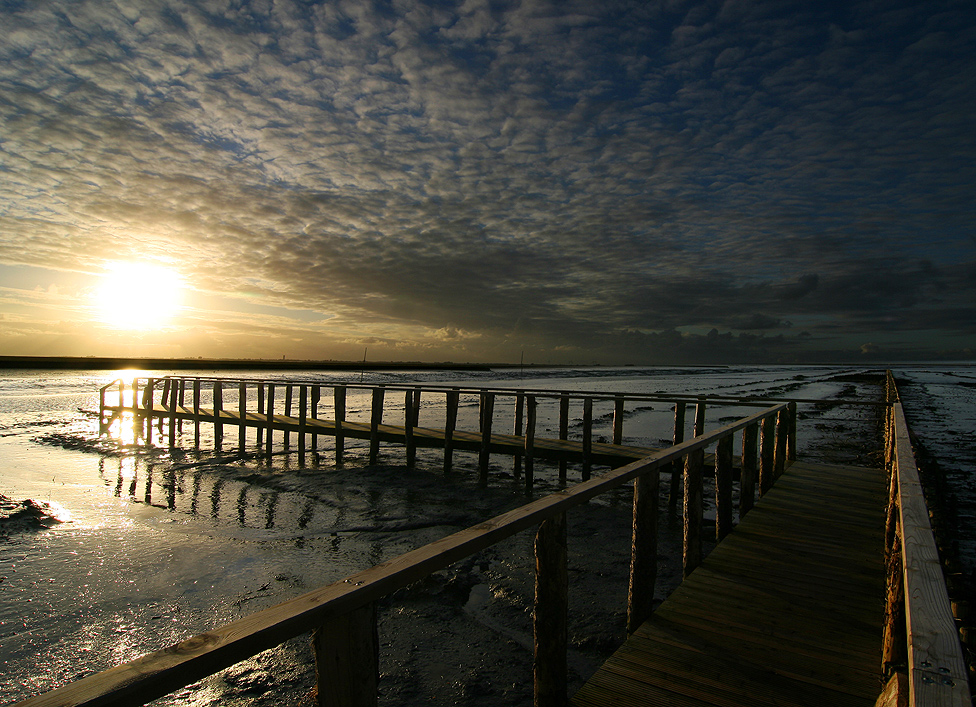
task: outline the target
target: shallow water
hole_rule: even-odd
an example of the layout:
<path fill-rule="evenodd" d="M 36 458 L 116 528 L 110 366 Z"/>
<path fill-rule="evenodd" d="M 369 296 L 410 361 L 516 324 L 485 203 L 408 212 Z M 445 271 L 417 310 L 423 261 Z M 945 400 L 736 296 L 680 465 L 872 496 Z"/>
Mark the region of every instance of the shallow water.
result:
<path fill-rule="evenodd" d="M 222 452 L 213 452 L 212 430 L 201 428 L 201 451 L 193 451 L 193 426 L 184 426 L 178 449 L 121 446 L 97 435 L 98 388 L 116 377 L 114 373 L 0 372 L 0 494 L 12 499 L 33 499 L 71 514 L 68 522 L 0 538 L 0 686 L 9 700 L 19 699 L 148 652 L 338 579 L 487 518 L 526 501 L 509 458 L 493 457 L 489 488 L 477 488 L 477 455 L 457 453 L 454 476 L 443 477 L 441 452 L 418 450 L 417 471 L 406 470 L 402 448 L 383 447 L 379 466 L 367 467 L 366 443 L 348 441 L 345 465 L 336 468 L 330 439 L 320 437 L 321 450 L 303 461 L 277 444 L 274 460 L 236 453 L 236 431 L 227 430 Z M 879 399 L 878 388 L 852 382 L 862 369 L 831 367 L 747 367 L 731 368 L 505 370 L 488 372 L 366 372 L 363 384 L 425 384 L 613 392 L 788 396 L 818 399 Z M 501 660 L 524 662 L 521 594 L 504 588 L 504 575 L 532 576 L 498 550 L 447 574 L 422 591 L 438 593 L 461 592 L 456 609 L 488 636 L 502 636 Z M 163 701 L 197 705 L 263 699 L 282 704 L 281 685 L 306 685 L 308 665 L 295 667 L 291 644 Z M 831 461 L 872 460 L 866 442 L 877 430 L 868 408 L 801 405 L 798 438 L 801 457 Z M 460 704 L 523 704 L 525 689 L 520 678 L 502 690 L 497 665 L 475 665 L 442 689 Z M 673 412 L 668 404 L 649 402 L 627 407 L 623 442 L 653 447 L 672 436 Z M 411 686 L 411 652 L 390 639 L 384 648 L 398 656 L 384 668 L 384 704 L 412 704 L 425 693 Z M 388 605 L 382 622 L 393 631 L 409 635 L 410 612 L 425 613 L 407 596 L 400 605 Z M 595 502 L 596 512 L 629 524 L 629 496 L 625 490 Z M 261 374 L 256 379 L 360 382 L 360 374 Z M 554 400 L 541 398 L 538 436 L 556 436 L 559 410 Z M 444 424 L 441 397 L 424 395 L 420 425 L 433 427 Z M 479 411 L 476 395 L 463 397 L 458 427 L 476 430 Z M 595 404 L 594 437 L 610 437 L 612 403 Z M 537 463 L 537 496 L 560 487 L 554 466 Z M 368 420 L 369 393 L 349 391 L 349 418 Z M 511 402 L 496 401 L 495 430 L 511 426 Z M 709 427 L 744 411 L 709 406 Z M 403 397 L 389 393 L 386 420 L 403 416 Z M 579 628 L 582 643 L 601 632 L 593 625 Z M 571 410 L 571 434 L 580 434 L 580 410 Z M 445 662 L 459 650 L 446 644 Z M 323 401 L 322 417 L 329 417 L 330 402 Z"/>

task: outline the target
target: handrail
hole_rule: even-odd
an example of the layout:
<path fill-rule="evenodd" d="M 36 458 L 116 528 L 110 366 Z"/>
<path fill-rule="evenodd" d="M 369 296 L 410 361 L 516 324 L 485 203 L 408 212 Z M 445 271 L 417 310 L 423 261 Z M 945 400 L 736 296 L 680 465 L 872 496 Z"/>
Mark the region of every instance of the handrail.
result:
<path fill-rule="evenodd" d="M 655 533 L 657 506 L 657 482 L 661 471 L 671 471 L 672 463 L 685 459 L 685 517 L 683 562 L 686 575 L 701 558 L 701 474 L 705 448 L 716 443 L 729 453 L 716 453 L 716 475 L 731 480 L 731 445 L 733 433 L 745 429 L 744 438 L 756 445 L 758 426 L 763 425 L 762 456 L 774 456 L 777 475 L 788 462 L 786 440 L 790 428 L 791 404 L 775 405 L 641 459 L 535 501 L 336 582 L 137 659 L 18 703 L 20 707 L 83 705 L 132 705 L 155 699 L 319 626 L 314 643 L 322 651 L 337 641 L 320 640 L 319 634 L 340 625 L 358 636 L 341 635 L 349 643 L 375 643 L 375 601 L 517 533 L 542 523 L 536 542 L 537 566 L 535 689 L 537 706 L 565 704 L 565 511 L 634 480 L 635 516 L 627 626 L 633 631 L 653 602 L 654 576 L 641 575 L 655 564 L 657 542 Z M 357 686 L 359 697 L 350 703 L 336 696 L 323 698 L 323 691 L 351 678 L 334 669 L 343 660 L 323 660 L 320 655 L 320 704 L 375 704 L 375 682 Z M 540 602 L 539 586 L 556 595 Z M 724 499 L 717 497 L 718 504 L 731 503 L 731 489 Z M 356 658 L 369 660 L 370 650 L 360 651 Z M 731 514 L 730 508 L 717 508 L 717 514 Z M 366 665 L 364 673 L 375 672 L 375 666 Z"/>
<path fill-rule="evenodd" d="M 945 581 L 911 442 L 911 435 L 892 373 L 887 371 L 890 408 L 886 429 L 886 460 L 890 476 L 888 512 L 886 527 L 886 553 L 888 576 L 883 662 L 885 677 L 890 679 L 887 691 L 895 695 L 901 671 L 907 669 L 907 693 L 909 707 L 968 707 L 972 705 L 966 666 L 948 595 Z"/>

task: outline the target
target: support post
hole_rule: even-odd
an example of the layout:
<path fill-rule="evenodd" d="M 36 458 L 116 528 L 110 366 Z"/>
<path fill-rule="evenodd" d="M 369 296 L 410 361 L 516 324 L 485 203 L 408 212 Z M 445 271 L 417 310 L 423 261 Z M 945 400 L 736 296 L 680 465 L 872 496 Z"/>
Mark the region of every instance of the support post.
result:
<path fill-rule="evenodd" d="M 321 397 L 321 387 L 318 385 L 312 385 L 310 393 L 310 417 L 314 420 L 318 420 L 318 407 Z M 311 447 L 314 452 L 318 449 L 318 436 L 314 431 L 311 436 Z M 312 429 L 317 430 L 318 426 Z"/>
<path fill-rule="evenodd" d="M 683 468 L 683 461 L 679 459 L 672 462 L 668 503 L 669 517 L 673 519 L 676 517 L 678 504 L 681 497 L 681 476 Z M 675 402 L 675 417 L 673 437 L 673 444 L 677 445 L 684 441 L 686 402 Z"/>
<path fill-rule="evenodd" d="M 404 400 L 404 429 L 406 453 L 406 464 L 408 468 L 414 467 L 416 454 L 416 445 L 414 437 L 414 420 L 413 391 L 406 390 Z"/>
<path fill-rule="evenodd" d="M 459 393 L 456 389 L 446 392 L 445 426 L 444 435 L 444 471 L 446 475 L 451 472 L 453 463 L 453 435 L 456 427 L 459 401 Z"/>
<path fill-rule="evenodd" d="M 789 427 L 789 414 L 788 410 L 782 410 L 777 414 L 776 437 L 776 441 L 774 457 L 774 477 L 777 481 L 785 471 L 788 445 Z"/>
<path fill-rule="evenodd" d="M 614 403 L 613 427 L 612 444 L 621 446 L 623 437 L 623 423 L 625 410 L 623 398 L 615 398 Z"/>
<path fill-rule="evenodd" d="M 514 427 L 513 434 L 518 437 L 522 436 L 523 424 L 524 394 L 520 392 L 516 394 L 515 400 Z M 522 455 L 517 452 L 513 455 L 513 474 L 515 479 L 520 479 L 522 471 Z"/>
<path fill-rule="evenodd" d="M 369 458 L 369 464 L 373 465 L 377 463 L 379 447 L 379 427 L 382 422 L 384 403 L 385 389 L 381 387 L 372 389 L 371 417 Z"/>
<path fill-rule="evenodd" d="M 265 402 L 264 398 L 265 392 L 265 387 L 264 383 L 257 383 L 257 412 L 259 415 L 265 413 Z M 259 420 L 256 429 L 256 444 L 259 450 L 263 447 L 263 428 Z M 267 420 L 264 427 L 267 427 Z"/>
<path fill-rule="evenodd" d="M 151 446 L 152 440 L 152 421 L 154 410 L 154 396 L 155 378 L 149 378 L 143 394 L 143 405 L 145 413 L 145 436 L 144 441 L 146 446 Z"/>
<path fill-rule="evenodd" d="M 493 421 L 494 393 L 488 392 L 482 392 L 480 396 L 481 426 L 481 446 L 479 458 L 479 483 L 483 486 L 487 486 L 490 457 L 490 449 Z"/>
<path fill-rule="evenodd" d="M 185 406 L 185 379 L 179 378 L 179 383 L 178 404 L 181 408 Z M 181 417 L 177 422 L 179 432 L 182 433 L 183 427 L 183 420 Z"/>
<path fill-rule="evenodd" d="M 214 422 L 214 440 L 215 450 L 222 451 L 223 431 L 222 413 L 223 409 L 222 386 L 221 381 L 215 381 L 213 385 L 213 400 Z"/>
<path fill-rule="evenodd" d="M 329 620 L 327 624 L 314 631 L 312 640 L 315 657 L 317 685 L 316 698 L 318 707 L 376 707 L 378 698 L 379 660 L 379 645 L 375 603 L 370 604 Z"/>
<path fill-rule="evenodd" d="M 683 542 L 683 556 L 682 560 L 683 578 L 687 578 L 696 567 L 700 564 L 702 556 L 701 537 L 701 528 L 703 512 L 702 483 L 702 474 L 704 463 L 704 450 L 700 448 L 690 452 L 685 459 L 684 487 Z"/>
<path fill-rule="evenodd" d="M 343 462 L 344 450 L 344 440 L 343 423 L 345 419 L 346 403 L 346 390 L 345 386 L 335 386 L 334 391 L 335 433 L 335 462 L 337 466 L 341 466 Z"/>
<path fill-rule="evenodd" d="M 657 557 L 658 537 L 657 533 L 660 474 L 660 469 L 654 468 L 636 478 L 634 484 L 632 544 L 628 596 L 627 621 L 627 633 L 631 634 L 650 617 L 652 612 L 657 572 Z"/>
<path fill-rule="evenodd" d="M 170 404 L 169 443 L 169 448 L 175 448 L 176 444 L 176 414 L 177 404 L 181 394 L 177 391 L 176 380 L 172 380 L 170 388 Z M 182 381 L 180 381 L 180 388 L 182 388 Z"/>
<path fill-rule="evenodd" d="M 583 403 L 583 428 L 582 451 L 582 481 L 590 480 L 592 465 L 591 455 L 592 449 L 593 398 L 589 397 L 585 397 Z"/>
<path fill-rule="evenodd" d="M 525 444 L 525 489 L 526 493 L 531 493 L 534 481 L 534 462 L 533 458 L 534 450 L 534 442 L 536 423 L 536 409 L 537 403 L 535 395 L 526 395 L 526 421 Z"/>
<path fill-rule="evenodd" d="M 246 447 L 247 392 L 247 385 L 245 381 L 239 381 L 238 386 L 238 411 L 240 422 L 238 433 L 238 444 L 239 452 L 243 454 Z"/>
<path fill-rule="evenodd" d="M 732 531 L 733 521 L 732 492 L 733 440 L 733 435 L 730 433 L 718 441 L 715 454 L 715 468 L 716 540 L 720 542 Z"/>
<path fill-rule="evenodd" d="M 271 457 L 273 449 L 273 433 L 274 415 L 275 393 L 275 386 L 272 382 L 267 385 L 267 426 L 265 438 L 266 454 Z"/>
<path fill-rule="evenodd" d="M 746 427 L 743 431 L 743 437 L 741 461 L 740 486 L 740 520 L 754 507 L 756 484 L 758 469 L 758 444 L 759 428 L 758 424 L 753 424 Z"/>
<path fill-rule="evenodd" d="M 306 450 L 307 417 L 308 415 L 308 386 L 303 384 L 299 388 L 299 406 L 298 437 L 298 444 L 299 464 L 304 464 L 304 457 Z"/>
<path fill-rule="evenodd" d="M 775 420 L 775 415 L 768 415 L 762 420 L 760 438 L 760 449 L 759 490 L 760 498 L 772 488 L 774 480 Z"/>
<path fill-rule="evenodd" d="M 569 396 L 562 395 L 559 399 L 559 440 L 568 440 L 568 430 L 569 408 L 570 400 Z M 567 472 L 568 462 L 564 459 L 559 460 L 559 479 L 561 483 L 565 483 L 567 479 Z"/>
<path fill-rule="evenodd" d="M 194 447 L 198 449 L 200 445 L 200 415 L 201 393 L 201 382 L 199 378 L 195 378 L 192 386 L 193 404 L 194 428 Z"/>
<path fill-rule="evenodd" d="M 290 418 L 292 414 L 293 394 L 293 385 L 289 383 L 285 387 L 285 397 L 284 410 L 283 414 L 286 418 Z M 283 447 L 286 449 L 290 448 L 290 430 L 286 427 L 283 428 Z"/>
<path fill-rule="evenodd" d="M 542 523 L 535 539 L 535 600 L 533 616 L 534 650 L 534 689 L 535 707 L 565 707 L 567 703 L 568 585 L 567 546 L 566 514 L 561 512 Z"/>

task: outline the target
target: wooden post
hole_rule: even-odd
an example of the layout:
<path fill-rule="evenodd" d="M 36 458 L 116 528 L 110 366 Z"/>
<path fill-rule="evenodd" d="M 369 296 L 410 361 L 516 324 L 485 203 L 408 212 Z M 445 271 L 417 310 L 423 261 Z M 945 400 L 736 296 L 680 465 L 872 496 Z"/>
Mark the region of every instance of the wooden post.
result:
<path fill-rule="evenodd" d="M 569 408 L 570 400 L 569 396 L 563 395 L 559 397 L 559 440 L 568 440 L 568 426 Z M 559 460 L 559 480 L 564 483 L 567 479 L 567 472 L 568 462 L 564 459 Z"/>
<path fill-rule="evenodd" d="M 512 433 L 516 436 L 522 436 L 523 426 L 524 393 L 518 392 L 515 397 L 514 429 Z M 517 452 L 513 455 L 513 474 L 515 479 L 520 479 L 522 471 L 522 455 Z"/>
<path fill-rule="evenodd" d="M 631 634 L 650 617 L 653 607 L 657 570 L 657 555 L 658 539 L 657 535 L 660 469 L 654 468 L 634 479 L 634 488 L 632 541 L 627 614 L 627 633 Z"/>
<path fill-rule="evenodd" d="M 370 465 L 377 464 L 379 446 L 379 427 L 382 423 L 385 389 L 381 387 L 372 388 L 371 418 L 369 460 Z"/>
<path fill-rule="evenodd" d="M 273 448 L 273 433 L 275 394 L 275 385 L 272 383 L 267 383 L 267 426 L 265 438 L 266 454 L 271 457 Z"/>
<path fill-rule="evenodd" d="M 175 448 L 176 444 L 176 412 L 177 406 L 181 393 L 177 391 L 176 380 L 173 380 L 170 389 L 170 409 L 169 438 L 169 444 L 170 448 Z M 180 387 L 182 390 L 182 380 Z"/>
<path fill-rule="evenodd" d="M 133 434 L 135 442 L 142 434 L 142 418 L 139 403 L 139 378 L 134 376 L 132 384 L 132 398 Z"/>
<path fill-rule="evenodd" d="M 292 413 L 293 393 L 293 385 L 289 383 L 285 388 L 285 405 L 283 414 L 286 418 L 290 418 Z M 290 432 L 286 426 L 283 431 L 283 447 L 287 450 L 290 446 Z"/>
<path fill-rule="evenodd" d="M 413 391 L 405 390 L 404 409 L 404 428 L 406 452 L 406 464 L 409 469 L 415 465 L 416 447 L 414 436 Z"/>
<path fill-rule="evenodd" d="M 534 707 L 565 707 L 567 703 L 568 587 L 567 542 L 566 516 L 564 511 L 543 522 L 535 538 L 535 597 L 533 617 L 534 651 Z"/>
<path fill-rule="evenodd" d="M 760 438 L 760 449 L 759 490 L 760 498 L 771 489 L 774 481 L 774 470 L 775 426 L 775 415 L 769 415 L 762 419 Z"/>
<path fill-rule="evenodd" d="M 375 602 L 330 620 L 312 633 L 317 678 L 316 699 L 318 707 L 373 707 L 377 706 L 379 670 L 379 645 Z"/>
<path fill-rule="evenodd" d="M 530 493 L 532 489 L 534 481 L 534 462 L 533 458 L 534 450 L 534 440 L 536 424 L 536 407 L 537 403 L 535 395 L 526 395 L 526 420 L 525 443 L 525 489 L 526 493 Z"/>
<path fill-rule="evenodd" d="M 681 476 L 683 468 L 683 460 L 675 460 L 671 465 L 671 473 L 668 506 L 670 519 L 676 518 L 678 503 L 681 496 Z M 674 407 L 675 413 L 675 419 L 673 437 L 673 444 L 677 445 L 684 441 L 685 417 L 686 402 L 676 402 Z"/>
<path fill-rule="evenodd" d="M 702 435 L 704 431 L 705 421 L 706 403 L 704 399 L 699 399 L 696 403 L 693 433 L 695 437 Z"/>
<path fill-rule="evenodd" d="M 337 385 L 334 389 L 335 434 L 335 447 L 336 465 L 339 466 L 343 464 L 344 444 L 343 423 L 345 419 L 346 399 L 346 387 Z"/>
<path fill-rule="evenodd" d="M 145 436 L 144 441 L 146 446 L 151 446 L 152 440 L 152 421 L 154 410 L 154 394 L 155 378 L 149 378 L 143 394 L 143 406 L 145 410 Z"/>
<path fill-rule="evenodd" d="M 776 435 L 776 441 L 774 455 L 774 477 L 777 481 L 784 473 L 786 466 L 787 446 L 789 429 L 788 410 L 782 410 L 777 414 Z"/>
<path fill-rule="evenodd" d="M 490 448 L 493 420 L 494 393 L 488 392 L 482 392 L 480 396 L 481 424 L 481 448 L 479 458 L 479 483 L 483 486 L 487 486 L 490 456 Z"/>
<path fill-rule="evenodd" d="M 215 450 L 219 451 L 222 449 L 223 433 L 222 410 L 223 412 L 222 383 L 216 380 L 213 385 L 213 398 Z"/>
<path fill-rule="evenodd" d="M 613 429 L 612 444 L 621 446 L 623 437 L 623 424 L 625 407 L 623 398 L 615 398 L 614 403 L 615 403 L 613 419 Z"/>
<path fill-rule="evenodd" d="M 590 480 L 592 463 L 591 459 L 592 443 L 593 401 L 591 397 L 585 397 L 583 403 L 583 428 L 582 451 L 582 481 Z"/>
<path fill-rule="evenodd" d="M 704 463 L 704 450 L 699 448 L 689 453 L 685 460 L 684 486 L 683 543 L 683 577 L 687 578 L 694 569 L 700 564 L 702 555 L 701 538 L 701 527 L 703 512 L 703 503 L 702 474 Z"/>
<path fill-rule="evenodd" d="M 316 420 L 318 419 L 318 407 L 321 397 L 321 388 L 318 384 L 311 387 L 310 412 L 311 419 Z M 311 436 L 311 447 L 313 451 L 318 449 L 318 436 L 314 431 Z M 316 426 L 314 430 L 318 429 Z"/>
<path fill-rule="evenodd" d="M 746 427 L 743 431 L 740 484 L 740 520 L 754 507 L 756 483 L 758 470 L 758 445 L 759 428 L 758 424 L 753 424 Z"/>
<path fill-rule="evenodd" d="M 194 426 L 194 447 L 199 449 L 200 441 L 200 414 L 201 392 L 201 382 L 199 378 L 195 378 L 192 386 L 193 402 Z"/>
<path fill-rule="evenodd" d="M 163 382 L 164 383 L 160 401 L 162 409 L 166 410 L 169 404 L 171 382 L 169 378 L 165 378 Z M 158 422 L 158 430 L 160 437 L 160 441 L 162 442 L 163 431 L 165 415 L 160 415 Z"/>
<path fill-rule="evenodd" d="M 299 388 L 299 410 L 298 433 L 298 444 L 299 464 L 303 463 L 306 450 L 306 439 L 308 406 L 308 386 L 302 384 Z"/>
<path fill-rule="evenodd" d="M 185 379 L 181 378 L 179 380 L 179 385 L 178 404 L 181 408 L 185 406 Z M 179 432 L 182 432 L 183 426 L 183 420 L 181 417 L 177 422 Z"/>
<path fill-rule="evenodd" d="M 100 391 L 99 435 L 107 433 L 107 426 L 105 422 L 105 417 L 106 413 L 105 409 L 106 405 L 106 389 L 104 386 Z"/>
<path fill-rule="evenodd" d="M 238 410 L 240 421 L 238 440 L 239 453 L 243 454 L 246 447 L 247 391 L 247 385 L 245 381 L 239 381 L 238 386 L 238 393 L 239 397 L 238 404 Z"/>
<path fill-rule="evenodd" d="M 787 446 L 786 458 L 788 462 L 796 461 L 797 456 L 797 404 L 793 402 L 788 403 L 789 427 L 789 432 Z"/>
<path fill-rule="evenodd" d="M 718 441 L 715 456 L 716 529 L 716 540 L 720 542 L 731 532 L 733 521 L 732 492 L 733 440 L 733 435 L 729 434 Z"/>
<path fill-rule="evenodd" d="M 453 462 L 453 435 L 456 427 L 459 401 L 459 392 L 455 389 L 447 392 L 446 399 L 444 441 L 444 474 L 451 473 Z"/>
<path fill-rule="evenodd" d="M 257 410 L 258 414 L 263 414 L 265 411 L 265 403 L 264 399 L 265 391 L 265 387 L 264 383 L 257 383 Z M 259 420 L 256 429 L 256 443 L 259 450 L 263 445 L 263 428 Z M 266 427 L 268 421 L 266 421 Z"/>

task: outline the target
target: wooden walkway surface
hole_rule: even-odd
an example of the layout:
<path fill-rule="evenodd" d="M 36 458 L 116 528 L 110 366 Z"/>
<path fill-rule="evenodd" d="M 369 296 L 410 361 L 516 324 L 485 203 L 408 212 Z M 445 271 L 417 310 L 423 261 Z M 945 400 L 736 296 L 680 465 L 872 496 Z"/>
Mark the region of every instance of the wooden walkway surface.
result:
<path fill-rule="evenodd" d="M 571 704 L 581 707 L 619 705 L 685 707 L 719 706 L 724 707 L 872 707 L 881 690 L 880 677 L 885 588 L 883 560 L 886 490 L 883 470 L 795 462 L 736 528 L 574 696 Z"/>

